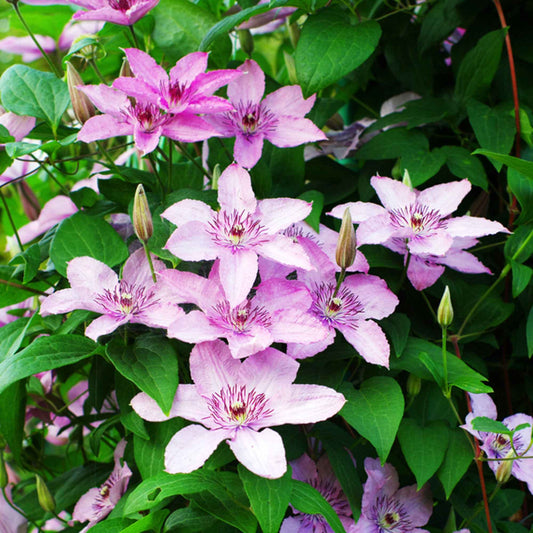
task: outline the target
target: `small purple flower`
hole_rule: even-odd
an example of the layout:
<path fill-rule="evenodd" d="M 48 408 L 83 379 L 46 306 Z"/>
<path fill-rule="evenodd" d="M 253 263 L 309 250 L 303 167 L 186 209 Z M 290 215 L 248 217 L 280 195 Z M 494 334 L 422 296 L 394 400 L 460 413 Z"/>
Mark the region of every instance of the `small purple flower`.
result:
<path fill-rule="evenodd" d="M 346 530 L 354 526 L 354 521 L 351 517 L 352 513 L 349 503 L 343 492 L 340 484 L 333 471 L 327 455 L 323 455 L 316 464 L 306 453 L 298 459 L 290 463 L 292 470 L 292 478 L 309 484 L 314 488 L 318 490 L 335 511 Z M 325 518 L 318 514 L 305 514 L 293 509 L 295 515 L 284 520 L 279 533 L 334 533 Z"/>
<path fill-rule="evenodd" d="M 507 417 L 501 421 L 511 432 L 520 425 L 525 424 L 525 427 L 514 432 L 512 442 L 510 435 L 478 431 L 473 429 L 472 422 L 476 417 L 485 417 L 495 420 L 497 419 L 497 412 L 495 404 L 488 394 L 469 394 L 473 411 L 466 416 L 465 423 L 462 427 L 481 442 L 481 448 L 486 454 L 488 459 L 487 463 L 495 475 L 504 462 L 500 459 L 507 459 L 523 455 L 530 456 L 531 452 L 533 417 L 520 413 Z M 533 462 L 530 458 L 518 459 L 512 460 L 511 475 L 527 484 L 529 490 L 533 495 Z"/>
<path fill-rule="evenodd" d="M 315 100 L 315 95 L 304 100 L 300 86 L 285 86 L 262 99 L 265 89 L 265 76 L 258 64 L 252 60 L 247 60 L 238 69 L 244 74 L 228 84 L 228 97 L 236 110 L 217 116 L 208 117 L 209 122 L 216 126 L 223 137 L 235 137 L 234 157 L 237 163 L 246 168 L 251 168 L 257 163 L 261 156 L 264 139 L 279 147 L 292 147 L 309 142 L 327 140 L 325 134 L 310 121 L 304 117 L 311 109 Z"/>
<path fill-rule="evenodd" d="M 258 255 L 283 264 L 308 270 L 313 268 L 304 250 L 281 232 L 290 225 L 305 218 L 311 212 L 311 204 L 301 200 L 289 198 L 276 198 L 257 201 L 252 189 L 250 175 L 242 168 L 232 163 L 219 177 L 218 199 L 221 209 L 217 212 L 202 202 L 188 199 L 176 203 L 164 211 L 161 216 L 178 226 L 164 247 L 181 259 L 191 261 L 220 259 L 220 280 L 226 297 L 233 308 L 245 300 L 255 281 L 258 270 Z"/>
<path fill-rule="evenodd" d="M 139 249 L 128 258 L 123 269 L 123 278 L 119 280 L 117 274 L 109 267 L 103 263 L 90 257 L 78 257 L 71 260 L 67 268 L 67 275 L 71 288 L 58 291 L 45 299 L 41 306 L 41 316 L 65 313 L 78 309 L 86 309 L 103 315 L 92 322 L 86 329 L 85 335 L 96 341 L 101 335 L 111 334 L 117 327 L 127 323 L 138 323 L 157 328 L 165 328 L 183 312 L 180 308 L 166 300 L 159 290 L 159 286 L 153 282 L 150 269 L 143 250 Z M 156 271 L 164 268 L 164 264 L 154 258 L 154 267 Z"/>
<path fill-rule="evenodd" d="M 136 98 L 138 102 L 153 104 L 159 107 L 168 113 L 176 114 L 185 112 L 209 114 L 233 110 L 232 105 L 224 99 L 212 94 L 217 90 L 232 80 L 240 77 L 242 73 L 236 70 L 217 70 L 206 73 L 208 54 L 203 52 L 197 52 L 189 54 L 180 59 L 168 74 L 152 57 L 140 50 L 128 47 L 125 52 L 132 71 L 135 77 L 123 77 L 116 79 L 113 83 L 113 87 L 122 91 L 128 95 Z"/>
<path fill-rule="evenodd" d="M 193 348 L 190 358 L 191 374 L 194 384 L 180 384 L 168 418 L 153 400 L 143 392 L 135 396 L 130 404 L 143 419 L 156 422 L 179 416 L 197 423 L 185 427 L 173 436 L 165 451 L 165 468 L 168 473 L 188 473 L 200 468 L 223 439 L 227 442 L 238 460 L 247 468 L 257 475 L 273 479 L 281 477 L 287 469 L 283 441 L 279 435 L 269 427 L 287 424 L 302 424 L 326 420 L 338 412 L 345 402 L 344 396 L 327 387 L 316 385 L 293 385 L 299 367 L 298 363 L 278 350 L 270 348 L 249 357 L 242 362 L 233 358 L 227 345 L 219 340 L 198 344 Z"/>
<path fill-rule="evenodd" d="M 159 0 L 71 0 L 71 3 L 88 9 L 88 11 L 78 11 L 73 16 L 73 20 L 95 20 L 111 22 L 120 25 L 132 25 L 145 15 L 158 4 Z"/>
<path fill-rule="evenodd" d="M 379 459 L 366 458 L 364 464 L 368 477 L 364 487 L 361 516 L 356 524 L 348 533 L 428 533 L 428 531 L 419 527 L 426 524 L 433 511 L 429 485 L 425 485 L 418 492 L 416 485 L 409 486 L 399 489 L 399 482 L 397 473 L 394 467 L 389 464 L 381 465 Z"/>
<path fill-rule="evenodd" d="M 82 496 L 75 506 L 72 517 L 74 521 L 82 522 L 89 521 L 80 533 L 83 533 L 105 518 L 114 508 L 122 496 L 126 491 L 132 473 L 126 462 L 122 465 L 121 462 L 127 442 L 123 440 L 116 447 L 114 455 L 115 466 L 109 478 L 98 488 L 92 488 L 87 493 Z"/>

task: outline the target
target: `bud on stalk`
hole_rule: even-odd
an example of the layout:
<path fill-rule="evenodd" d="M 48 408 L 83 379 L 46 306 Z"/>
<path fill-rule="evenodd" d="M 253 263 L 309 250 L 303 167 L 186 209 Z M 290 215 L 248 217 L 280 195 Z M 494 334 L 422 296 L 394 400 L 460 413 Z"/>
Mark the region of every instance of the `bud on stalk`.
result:
<path fill-rule="evenodd" d="M 92 103 L 86 95 L 77 89 L 77 87 L 85 85 L 78 72 L 70 62 L 67 62 L 67 83 L 70 96 L 74 113 L 78 121 L 83 124 L 91 117 L 95 116 L 95 109 Z"/>
<path fill-rule="evenodd" d="M 254 42 L 253 37 L 249 29 L 245 29 L 243 30 L 238 30 L 237 32 L 240 45 L 242 49 L 250 58 L 252 54 L 254 49 Z"/>
<path fill-rule="evenodd" d="M 451 301 L 450 291 L 447 285 L 441 299 L 437 312 L 437 321 L 441 327 L 446 328 L 452 323 L 454 317 L 454 313 Z"/>
<path fill-rule="evenodd" d="M 356 255 L 356 241 L 355 232 L 352 221 L 350 211 L 346 207 L 343 217 L 336 249 L 336 262 L 340 268 L 345 269 L 353 265 Z"/>
<path fill-rule="evenodd" d="M 146 243 L 153 233 L 153 223 L 151 214 L 144 189 L 141 183 L 139 184 L 136 190 L 133 207 L 133 224 L 136 235 L 143 243 Z"/>
<path fill-rule="evenodd" d="M 119 72 L 119 77 L 134 77 L 134 76 L 127 58 L 124 58 Z"/>
<path fill-rule="evenodd" d="M 509 480 L 511 476 L 512 467 L 515 460 L 505 460 L 500 463 L 497 469 L 495 474 L 497 482 L 501 484 L 505 484 Z M 513 454 L 512 450 L 508 456 L 512 456 Z"/>
<path fill-rule="evenodd" d="M 38 500 L 39 504 L 44 511 L 49 512 L 53 512 L 56 506 L 55 501 L 46 484 L 40 475 L 36 474 L 36 485 Z"/>
<path fill-rule="evenodd" d="M 0 450 L 0 489 L 4 489 L 7 486 L 8 482 L 8 476 L 6 467 L 3 454 L 3 450 Z"/>
<path fill-rule="evenodd" d="M 408 377 L 406 386 L 408 397 L 416 397 L 420 393 L 421 389 L 421 378 L 415 375 L 410 373 Z"/>

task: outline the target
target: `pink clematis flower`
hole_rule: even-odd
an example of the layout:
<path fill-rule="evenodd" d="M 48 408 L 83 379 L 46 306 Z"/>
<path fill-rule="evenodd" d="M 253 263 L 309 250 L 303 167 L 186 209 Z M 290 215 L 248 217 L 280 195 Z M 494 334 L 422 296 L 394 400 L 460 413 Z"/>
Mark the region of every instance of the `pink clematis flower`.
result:
<path fill-rule="evenodd" d="M 34 127 L 37 120 L 33 117 L 16 115 L 15 113 L 7 112 L 0 105 L 0 124 L 6 128 L 11 136 L 12 135 L 17 142 L 22 140 Z"/>
<path fill-rule="evenodd" d="M 327 502 L 332 506 L 346 530 L 354 525 L 351 508 L 339 482 L 334 473 L 327 455 L 323 455 L 316 464 L 306 453 L 298 459 L 290 463 L 292 470 L 292 478 L 309 484 L 320 492 Z M 305 514 L 293 509 L 295 515 L 284 520 L 279 533 L 333 533 L 333 531 L 323 516 L 316 514 Z"/>
<path fill-rule="evenodd" d="M 184 260 L 192 261 L 220 259 L 220 280 L 226 297 L 232 307 L 236 307 L 245 300 L 254 283 L 258 270 L 258 255 L 282 264 L 309 270 L 313 268 L 303 248 L 281 233 L 288 226 L 305 218 L 311 212 L 311 204 L 302 200 L 287 198 L 268 199 L 257 201 L 252 189 L 249 173 L 233 163 L 219 177 L 218 199 L 221 209 L 218 213 L 202 202 L 188 199 L 176 203 L 164 211 L 161 216 L 178 226 L 164 246 L 176 256 Z"/>
<path fill-rule="evenodd" d="M 88 11 L 78 11 L 73 16 L 73 20 L 96 20 L 110 22 L 120 25 L 132 25 L 144 16 L 158 4 L 159 0 L 71 0 L 71 3 L 88 9 Z"/>
<path fill-rule="evenodd" d="M 180 317 L 169 326 L 168 335 L 186 342 L 195 343 L 222 338 L 227 338 L 232 357 L 241 358 L 251 355 L 268 347 L 274 342 L 283 342 L 308 343 L 322 340 L 328 332 L 317 319 L 308 312 L 312 302 L 309 292 L 302 282 L 279 279 L 271 279 L 260 284 L 253 297 L 246 299 L 233 308 L 224 296 L 218 277 L 218 261 L 211 271 L 210 280 L 192 273 L 173 270 L 166 270 L 160 273 L 161 284 L 169 289 L 172 299 L 181 303 L 192 303 L 200 308 Z"/>
<path fill-rule="evenodd" d="M 223 137 L 235 137 L 234 156 L 237 163 L 246 168 L 251 168 L 257 163 L 261 156 L 264 139 L 279 147 L 292 147 L 310 142 L 326 140 L 325 134 L 310 121 L 304 117 L 313 107 L 315 96 L 304 100 L 300 86 L 285 86 L 262 99 L 265 89 L 265 76 L 258 64 L 252 60 L 247 60 L 237 69 L 244 73 L 241 77 L 229 83 L 227 91 L 235 110 L 218 116 L 209 117 L 208 120 L 218 128 Z"/>
<path fill-rule="evenodd" d="M 186 111 L 190 113 L 216 113 L 233 110 L 232 105 L 224 99 L 213 95 L 214 92 L 232 80 L 240 77 L 242 73 L 236 70 L 217 70 L 206 73 L 208 54 L 203 52 L 191 53 L 180 59 L 168 74 L 152 57 L 140 50 L 132 48 L 124 49 L 134 77 L 121 77 L 112 82 L 114 87 L 135 98 L 140 102 L 156 105 L 169 113 L 177 114 Z"/>
<path fill-rule="evenodd" d="M 315 385 L 293 385 L 299 367 L 298 363 L 278 350 L 270 348 L 251 356 L 242 362 L 233 358 L 228 347 L 221 340 L 197 344 L 191 352 L 190 361 L 191 374 L 194 384 L 180 384 L 169 417 L 165 416 L 154 400 L 142 392 L 134 397 L 131 403 L 135 411 L 143 418 L 150 421 L 162 421 L 178 416 L 197 423 L 185 427 L 173 436 L 165 451 L 165 468 L 168 473 L 188 473 L 200 468 L 221 442 L 226 441 L 239 461 L 256 475 L 272 479 L 281 477 L 287 468 L 283 442 L 279 434 L 269 427 L 287 424 L 302 424 L 321 421 L 329 418 L 338 412 L 345 402 L 344 396 L 327 387 Z"/>
<path fill-rule="evenodd" d="M 8 502 L 4 498 L 4 496 L 0 490 L 0 532 L 5 533 L 26 533 L 28 527 L 28 523 L 24 516 L 11 507 Z M 11 501 L 11 487 L 7 485 L 6 490 L 7 498 Z"/>
<path fill-rule="evenodd" d="M 364 274 L 356 274 L 347 276 L 335 295 L 336 282 L 334 272 L 323 274 L 318 272 L 306 275 L 306 282 L 313 298 L 312 312 L 329 330 L 328 336 L 322 341 L 306 345 L 288 344 L 286 353 L 296 358 L 304 358 L 312 356 L 322 351 L 334 341 L 336 330 L 340 331 L 348 342 L 352 345 L 367 362 L 384 366 L 388 368 L 389 364 L 390 347 L 382 328 L 372 319 L 381 319 L 391 315 L 398 303 L 398 298 L 388 288 L 384 280 L 376 276 Z"/>
<path fill-rule="evenodd" d="M 157 328 L 166 328 L 183 311 L 175 305 L 165 300 L 159 291 L 159 286 L 153 282 L 150 269 L 143 250 L 139 249 L 128 258 L 123 269 L 123 277 L 119 280 L 117 274 L 109 267 L 103 263 L 90 257 L 78 257 L 71 260 L 67 268 L 67 275 L 71 288 L 58 291 L 45 299 L 41 306 L 41 316 L 65 313 L 78 309 L 86 309 L 103 315 L 95 320 L 86 328 L 85 335 L 94 340 L 103 335 L 111 333 L 118 327 L 127 323 L 138 323 Z M 163 269 L 165 264 L 154 258 L 153 262 L 155 271 Z"/>
<path fill-rule="evenodd" d="M 416 485 L 413 485 L 399 489 L 399 482 L 397 473 L 394 467 L 389 464 L 381 465 L 379 459 L 366 458 L 364 465 L 369 478 L 364 485 L 361 514 L 357 524 L 349 529 L 349 533 L 387 533 L 394 531 L 405 533 L 428 533 L 428 531 L 419 527 L 425 525 L 432 513 L 433 509 L 429 485 L 425 485 L 418 492 Z"/>
<path fill-rule="evenodd" d="M 486 454 L 488 459 L 487 464 L 496 475 L 499 469 L 509 466 L 511 475 L 527 484 L 529 490 L 533 495 L 533 460 L 526 458 L 509 461 L 509 458 L 525 455 L 530 456 L 531 449 L 533 422 L 533 417 L 520 413 L 505 418 L 502 422 L 511 432 L 520 425 L 526 425 L 514 433 L 512 443 L 509 435 L 485 432 L 473 429 L 472 422 L 476 417 L 485 417 L 496 420 L 497 416 L 496 406 L 488 394 L 469 394 L 473 411 L 466 416 L 465 423 L 462 427 L 481 442 L 481 448 Z M 507 461 L 500 460 L 507 459 Z"/>
<path fill-rule="evenodd" d="M 78 134 L 78 140 L 87 142 L 125 135 L 133 135 L 136 146 L 143 156 L 151 152 L 157 147 L 161 135 L 183 142 L 196 142 L 217 135 L 216 131 L 201 118 L 190 112 L 184 112 L 177 115 L 164 113 L 158 106 L 148 103 L 137 102 L 133 105 L 125 93 L 101 84 L 78 87 L 78 89 L 85 93 L 97 108 L 105 114 L 95 116 L 86 121 Z"/>
<path fill-rule="evenodd" d="M 126 491 L 132 473 L 126 462 L 122 465 L 121 462 L 127 442 L 123 440 L 116 447 L 114 455 L 115 466 L 111 474 L 101 487 L 97 487 L 90 489 L 87 493 L 82 496 L 75 506 L 72 517 L 74 521 L 83 522 L 89 521 L 89 523 L 82 529 L 80 533 L 84 533 L 107 516 L 114 508 L 122 496 Z"/>

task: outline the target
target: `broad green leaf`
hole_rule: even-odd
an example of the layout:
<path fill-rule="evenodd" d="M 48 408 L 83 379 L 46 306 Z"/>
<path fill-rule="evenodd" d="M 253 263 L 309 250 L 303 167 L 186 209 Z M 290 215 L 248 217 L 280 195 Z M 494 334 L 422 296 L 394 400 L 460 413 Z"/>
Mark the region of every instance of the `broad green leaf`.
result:
<path fill-rule="evenodd" d="M 530 258 L 533 253 L 533 224 L 529 224 L 527 225 L 519 226 L 512 235 L 509 236 L 505 244 L 504 249 L 505 257 L 509 260 L 520 264 L 525 262 Z"/>
<path fill-rule="evenodd" d="M 446 156 L 439 148 L 431 151 L 417 150 L 407 151 L 401 158 L 401 168 L 402 172 L 408 169 L 413 187 L 417 187 L 421 185 L 437 174 L 440 169 L 446 160 Z"/>
<path fill-rule="evenodd" d="M 529 312 L 526 325 L 526 340 L 528 357 L 530 358 L 533 354 L 533 306 Z"/>
<path fill-rule="evenodd" d="M 380 324 L 383 328 L 392 344 L 396 357 L 400 357 L 405 347 L 410 332 L 411 322 L 407 315 L 400 313 L 394 313 L 394 314 L 380 321 Z"/>
<path fill-rule="evenodd" d="M 506 165 L 510 168 L 512 168 L 529 178 L 533 179 L 533 162 L 518 158 L 502 153 L 497 153 L 489 150 L 483 149 L 478 149 L 471 153 L 474 155 L 478 154 L 482 155 L 500 162 Z"/>
<path fill-rule="evenodd" d="M 17 142 L 10 142 L 6 144 L 5 149 L 8 155 L 12 158 L 16 158 L 33 153 L 34 152 L 41 149 L 41 144 L 30 142 L 21 141 Z"/>
<path fill-rule="evenodd" d="M 322 211 L 324 204 L 324 196 L 321 192 L 317 191 L 309 190 L 300 195 L 299 198 L 308 202 L 312 202 L 312 210 L 308 217 L 304 220 L 317 232 L 319 232 L 319 228 Z"/>
<path fill-rule="evenodd" d="M 361 65 L 374 51 L 378 44 L 381 34 L 381 28 L 377 22 L 370 20 L 353 25 L 344 11 L 329 8 L 309 17 L 303 27 L 294 56 L 297 78 L 305 94 L 309 95 L 335 82 Z"/>
<path fill-rule="evenodd" d="M 16 461 L 20 461 L 22 449 L 22 443 L 24 435 L 25 416 L 26 406 L 26 384 L 20 380 L 19 382 L 13 383 L 0 393 L 0 413 L 3 413 L 0 417 L 0 433 L 7 443 Z"/>
<path fill-rule="evenodd" d="M 0 143 L 4 144 L 7 143 L 14 141 L 14 137 L 9 133 L 9 131 L 4 125 L 0 124 Z"/>
<path fill-rule="evenodd" d="M 97 347 L 96 343 L 88 338 L 77 335 L 62 335 L 58 336 L 40 337 L 34 340 L 31 345 L 19 352 L 3 360 L 0 364 L 0 393 L 16 381 L 37 373 L 69 365 L 89 357 L 94 354 Z"/>
<path fill-rule="evenodd" d="M 446 494 L 447 500 L 456 486 L 468 469 L 473 460 L 474 453 L 463 431 L 457 428 L 453 430 L 449 430 L 449 440 L 445 458 L 437 473 L 437 475 L 442 484 Z"/>
<path fill-rule="evenodd" d="M 121 530 L 124 533 L 144 533 L 147 531 L 152 531 L 159 532 L 171 510 L 168 509 L 162 509 L 149 514 L 129 526 Z"/>
<path fill-rule="evenodd" d="M 477 417 L 472 420 L 472 425 L 473 429 L 479 431 L 495 433 L 511 434 L 513 432 L 502 423 L 502 422 L 483 416 Z"/>
<path fill-rule="evenodd" d="M 459 67 L 455 89 L 455 96 L 460 100 L 464 102 L 473 97 L 483 96 L 488 89 L 497 70 L 500 60 L 504 40 L 507 32 L 507 28 L 493 31 L 483 36 L 474 47 L 466 55 L 463 59 Z"/>
<path fill-rule="evenodd" d="M 387 458 L 396 436 L 404 411 L 404 398 L 400 387 L 394 379 L 386 376 L 377 376 L 363 382 L 359 390 L 347 387 L 342 391 L 347 401 L 340 413 L 348 423 L 374 446 L 383 464 Z"/>
<path fill-rule="evenodd" d="M 12 356 L 19 348 L 25 336 L 27 329 L 34 320 L 36 316 L 35 314 L 30 318 L 20 318 L 10 323 L 6 324 L 0 328 L 0 362 Z"/>
<path fill-rule="evenodd" d="M 486 191 L 488 190 L 488 180 L 484 169 L 480 161 L 469 153 L 467 149 L 457 146 L 445 146 L 440 149 L 446 157 L 446 163 L 451 173 L 460 178 L 467 178 L 473 185 L 481 187 Z"/>
<path fill-rule="evenodd" d="M 513 118 L 509 115 L 507 107 L 504 108 L 500 107 L 491 108 L 475 100 L 470 100 L 467 106 L 468 117 L 477 139 L 482 149 L 504 154 L 508 154 L 512 148 L 515 136 L 515 126 Z M 497 159 L 489 158 L 497 170 L 500 171 L 502 165 Z"/>
<path fill-rule="evenodd" d="M 49 285 L 43 282 L 34 282 L 23 284 L 21 280 L 12 278 L 17 268 L 10 266 L 0 265 L 0 280 L 4 280 L 4 283 L 0 283 L 0 302 L 2 302 L 2 307 L 8 306 L 22 302 L 42 293 L 48 289 Z"/>
<path fill-rule="evenodd" d="M 527 224 L 533 222 L 533 176 L 527 176 L 522 174 L 514 168 L 510 167 L 507 172 L 508 184 L 509 188 L 520 204 L 521 210 L 520 215 L 516 222 L 519 225 Z"/>
<path fill-rule="evenodd" d="M 347 197 L 357 189 L 357 174 L 351 170 L 336 162 L 329 158 L 319 157 L 307 162 L 305 166 L 306 190 L 319 190 L 324 196 L 324 204 L 327 205 L 338 203 Z M 331 176 L 336 176 L 335 182 L 331 180 Z"/>
<path fill-rule="evenodd" d="M 187 507 L 178 509 L 171 514 L 165 523 L 165 532 L 173 532 L 200 533 L 209 532 L 233 533 L 233 529 L 227 532 L 225 528 L 230 528 L 216 519 L 216 518 L 194 507 Z"/>
<path fill-rule="evenodd" d="M 423 427 L 418 425 L 416 421 L 412 419 L 403 419 L 398 433 L 398 437 L 402 451 L 409 467 L 415 476 L 418 488 L 419 489 L 429 480 L 438 469 L 442 463 L 448 446 L 448 434 L 449 430 L 446 424 L 442 422 L 434 422 Z"/>
<path fill-rule="evenodd" d="M 111 518 L 102 521 L 96 524 L 92 527 L 93 533 L 121 533 L 127 530 L 129 525 L 133 524 L 135 525 L 133 521 L 128 519 L 122 518 Z"/>
<path fill-rule="evenodd" d="M 41 253 L 39 244 L 35 243 L 27 248 L 21 253 L 14 257 L 10 262 L 11 265 L 23 264 L 24 268 L 23 283 L 26 284 L 33 280 L 37 273 L 41 262 Z"/>
<path fill-rule="evenodd" d="M 136 338 L 133 346 L 125 346 L 120 338 L 113 339 L 107 346 L 106 351 L 109 360 L 122 375 L 133 382 L 144 392 L 154 399 L 165 413 L 169 414 L 179 382 L 178 371 L 178 359 L 177 354 L 172 344 L 166 337 L 150 334 L 146 334 Z"/>
<path fill-rule="evenodd" d="M 533 273 L 533 269 L 529 266 L 513 262 L 512 265 L 512 290 L 513 298 L 517 298 L 528 286 L 531 279 Z"/>
<path fill-rule="evenodd" d="M 59 273 L 66 277 L 67 263 L 75 257 L 88 256 L 101 261 L 111 267 L 115 266 L 125 261 L 128 256 L 127 246 L 117 232 L 102 218 L 92 217 L 84 213 L 79 212 L 61 222 L 53 238 L 50 249 L 50 257 Z"/>
<path fill-rule="evenodd" d="M 257 476 L 239 464 L 238 471 L 246 493 L 250 501 L 252 510 L 260 525 L 263 533 L 276 533 L 278 532 L 289 503 L 291 492 L 291 475 L 289 471 L 284 476 L 278 479 L 269 479 Z"/>
<path fill-rule="evenodd" d="M 457 6 L 462 0 L 442 0 L 432 5 L 429 12 L 423 17 L 418 41 L 421 53 L 437 43 L 440 43 L 454 31 L 457 27 L 461 25 L 461 19 Z"/>
<path fill-rule="evenodd" d="M 399 359 L 391 359 L 391 368 L 405 370 L 414 374 L 424 379 L 432 380 L 433 376 L 421 360 L 420 354 L 425 354 L 431 358 L 440 375 L 443 373 L 442 364 L 442 356 L 441 347 L 419 338 L 409 337 L 406 347 L 402 355 Z M 473 370 L 461 360 L 454 355 L 447 352 L 448 384 L 470 392 L 477 393 L 492 392 L 492 388 L 482 383 L 488 379 Z"/>
<path fill-rule="evenodd" d="M 174 62 L 187 54 L 198 50 L 211 51 L 211 58 L 218 66 L 225 67 L 231 53 L 231 42 L 226 32 L 217 35 L 207 46 L 203 46 L 203 38 L 217 22 L 216 16 L 199 5 L 187 0 L 161 0 L 157 6 L 151 12 L 155 20 L 155 28 L 152 34 L 153 39 L 165 54 L 167 62 Z"/>
<path fill-rule="evenodd" d="M 0 79 L 0 91 L 4 108 L 17 114 L 30 116 L 46 120 L 55 132 L 63 114 L 70 102 L 70 98 L 66 83 L 51 73 L 38 71 L 25 65 L 18 64 L 12 66 L 5 71 Z"/>
<path fill-rule="evenodd" d="M 292 485 L 290 503 L 297 509 L 303 513 L 308 514 L 321 514 L 327 521 L 332 530 L 336 533 L 346 533 L 344 528 L 337 514 L 331 506 L 317 490 L 309 484 L 294 479 L 290 481 Z"/>

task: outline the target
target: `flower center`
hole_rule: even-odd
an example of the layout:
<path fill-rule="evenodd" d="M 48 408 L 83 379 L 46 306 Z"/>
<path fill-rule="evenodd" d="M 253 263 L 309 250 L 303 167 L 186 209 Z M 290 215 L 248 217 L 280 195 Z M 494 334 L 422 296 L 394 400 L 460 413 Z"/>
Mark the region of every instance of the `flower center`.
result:
<path fill-rule="evenodd" d="M 256 424 L 271 416 L 273 410 L 268 407 L 268 400 L 263 393 L 259 393 L 254 389 L 248 391 L 246 385 L 236 385 L 227 385 L 207 399 L 207 405 L 213 419 L 221 428 L 229 429 L 233 428 L 250 427 L 253 429 Z"/>
<path fill-rule="evenodd" d="M 236 105 L 234 112 L 225 113 L 225 119 L 228 124 L 246 136 L 252 136 L 258 133 L 267 133 L 274 130 L 278 124 L 278 120 L 275 115 L 262 105 L 250 102 L 246 103 L 240 103 Z"/>
<path fill-rule="evenodd" d="M 320 285 L 316 285 L 313 291 L 313 301 L 312 310 L 324 323 L 331 327 L 342 325 L 356 328 L 359 315 L 363 310 L 362 305 L 355 294 L 345 287 L 341 287 L 334 297 L 335 287 L 335 283 L 321 283 Z"/>
<path fill-rule="evenodd" d="M 398 524 L 400 519 L 399 513 L 395 512 L 388 512 L 383 516 L 379 522 L 379 525 L 388 529 Z"/>
<path fill-rule="evenodd" d="M 446 222 L 438 211 L 424 205 L 416 204 L 390 211 L 391 220 L 392 224 L 399 228 L 408 228 L 413 231 L 416 235 L 423 232 L 427 233 L 446 228 Z"/>
<path fill-rule="evenodd" d="M 218 303 L 213 307 L 209 317 L 211 324 L 236 333 L 248 333 L 254 325 L 267 328 L 271 327 L 271 318 L 268 312 L 262 307 L 253 306 L 250 300 L 244 302 L 232 309 L 228 301 L 225 300 Z"/>
<path fill-rule="evenodd" d="M 164 114 L 160 108 L 152 104 L 143 104 L 138 102 L 127 111 L 126 114 L 139 124 L 141 129 L 146 133 L 150 133 L 166 123 L 171 116 Z"/>
<path fill-rule="evenodd" d="M 185 99 L 187 99 L 185 93 L 186 93 L 187 85 L 183 84 L 176 80 L 176 81 L 164 84 L 161 88 L 161 93 L 164 94 L 166 92 L 168 107 L 174 107 L 181 103 Z"/>
<path fill-rule="evenodd" d="M 120 11 L 124 12 L 128 10 L 132 7 L 134 0 L 108 0 L 108 3 L 111 8 Z"/>
<path fill-rule="evenodd" d="M 235 209 L 231 214 L 224 211 L 219 211 L 209 224 L 210 228 L 209 232 L 215 242 L 219 245 L 230 248 L 234 251 L 238 249 L 249 248 L 268 241 L 269 240 L 265 229 L 251 214 L 244 212 L 239 213 Z"/>
<path fill-rule="evenodd" d="M 407 511 L 402 504 L 392 497 L 379 495 L 370 511 L 370 517 L 379 528 L 379 533 L 406 533 L 412 531 L 413 527 Z"/>
<path fill-rule="evenodd" d="M 139 314 L 158 301 L 153 299 L 151 290 L 146 291 L 146 288 L 120 281 L 113 290 L 106 289 L 95 298 L 95 301 L 103 307 L 105 313 L 117 318 L 121 318 L 125 316 Z"/>

